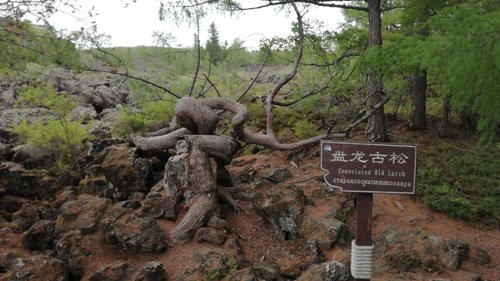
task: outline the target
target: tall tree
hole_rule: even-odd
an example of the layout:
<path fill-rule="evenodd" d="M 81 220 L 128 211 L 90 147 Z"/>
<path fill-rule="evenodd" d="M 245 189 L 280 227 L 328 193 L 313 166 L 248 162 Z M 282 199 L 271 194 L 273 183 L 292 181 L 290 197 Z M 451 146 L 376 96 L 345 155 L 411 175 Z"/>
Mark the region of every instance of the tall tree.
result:
<path fill-rule="evenodd" d="M 500 11 L 497 0 L 471 0 L 469 1 L 445 1 L 446 5 L 441 9 L 435 11 L 428 21 L 429 33 L 428 39 L 422 44 L 422 65 L 432 74 L 435 81 L 442 86 L 444 96 L 449 96 L 452 107 L 458 111 L 470 110 L 477 120 L 477 129 L 481 136 L 480 142 L 486 143 L 497 140 L 497 130 L 500 125 L 500 100 L 498 96 L 500 85 L 497 80 L 500 76 L 499 61 L 500 21 Z"/>
<path fill-rule="evenodd" d="M 443 5 L 443 1 L 417 0 L 407 0 L 403 2 L 404 6 L 401 23 L 402 27 L 401 28 L 406 35 L 416 37 L 417 40 L 425 40 L 429 33 L 427 22 L 431 16 L 431 11 L 433 10 L 440 9 Z M 424 129 L 427 127 L 426 108 L 427 84 L 427 71 L 419 62 L 410 68 L 414 68 L 413 69 L 408 80 L 409 86 L 409 90 L 411 97 L 411 111 L 409 121 L 409 129 Z"/>
<path fill-rule="evenodd" d="M 213 21 L 210 25 L 208 32 L 209 36 L 209 37 L 206 43 L 205 47 L 210 59 L 210 62 L 216 65 L 224 59 L 224 50 L 220 43 L 219 34 L 214 22 Z"/>
<path fill-rule="evenodd" d="M 374 48 L 382 46 L 382 30 L 381 9 L 380 0 L 367 0 L 368 5 L 367 9 L 368 15 L 368 48 Z M 384 108 L 382 105 L 369 120 L 367 130 L 370 141 L 387 141 L 388 139 L 385 118 Z M 383 101 L 385 93 L 383 87 L 381 73 L 377 72 L 375 66 L 371 65 L 368 69 L 368 92 L 371 97 L 371 105 L 374 106 Z"/>
<path fill-rule="evenodd" d="M 411 75 L 409 79 L 409 88 L 411 96 L 411 112 L 409 122 L 409 129 L 424 129 L 427 127 L 426 108 L 427 81 L 427 72 L 424 70 L 416 69 Z"/>

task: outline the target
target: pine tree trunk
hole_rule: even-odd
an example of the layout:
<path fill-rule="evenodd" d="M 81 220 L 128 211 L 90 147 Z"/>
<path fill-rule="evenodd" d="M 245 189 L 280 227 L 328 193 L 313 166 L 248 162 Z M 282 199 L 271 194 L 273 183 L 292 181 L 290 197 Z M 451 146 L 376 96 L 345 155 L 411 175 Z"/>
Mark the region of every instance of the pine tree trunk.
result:
<path fill-rule="evenodd" d="M 369 27 L 369 46 L 370 48 L 382 45 L 381 20 L 381 13 L 380 0 L 367 0 L 368 5 Z M 388 140 L 384 110 L 384 106 L 381 106 L 369 120 L 367 130 L 370 141 L 379 141 L 383 142 Z M 368 90 L 371 97 L 371 105 L 374 106 L 383 100 L 383 85 L 381 75 L 377 73 L 374 67 L 370 65 L 368 72 Z"/>
<path fill-rule="evenodd" d="M 439 130 L 439 136 L 442 137 L 449 137 L 450 119 L 451 109 L 450 100 L 450 96 L 446 95 L 443 100 L 442 113 L 441 122 Z"/>
<path fill-rule="evenodd" d="M 419 130 L 426 129 L 427 125 L 426 114 L 426 100 L 427 78 L 426 71 L 418 71 L 418 70 L 413 73 L 410 83 L 410 87 L 412 102 L 412 109 L 410 118 L 409 123 L 409 128 L 412 129 Z"/>

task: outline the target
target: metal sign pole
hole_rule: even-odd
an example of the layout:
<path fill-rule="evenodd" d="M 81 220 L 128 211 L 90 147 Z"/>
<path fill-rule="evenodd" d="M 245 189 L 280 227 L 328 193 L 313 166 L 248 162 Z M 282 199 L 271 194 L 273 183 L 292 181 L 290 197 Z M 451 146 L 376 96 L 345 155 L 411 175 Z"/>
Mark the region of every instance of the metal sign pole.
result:
<path fill-rule="evenodd" d="M 356 223 L 356 232 L 355 237 L 356 245 L 361 246 L 372 246 L 372 213 L 373 197 L 373 193 L 357 193 L 356 198 L 356 216 L 357 214 Z M 353 279 L 359 281 L 369 280 L 371 279 Z"/>

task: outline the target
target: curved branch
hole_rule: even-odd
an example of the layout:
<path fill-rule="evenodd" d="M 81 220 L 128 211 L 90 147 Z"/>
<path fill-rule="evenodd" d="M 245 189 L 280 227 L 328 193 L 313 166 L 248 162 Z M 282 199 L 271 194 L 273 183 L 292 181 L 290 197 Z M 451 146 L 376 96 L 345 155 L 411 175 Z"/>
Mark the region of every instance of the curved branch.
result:
<path fill-rule="evenodd" d="M 223 165 L 229 164 L 239 148 L 239 143 L 232 138 L 224 136 L 210 135 L 186 135 L 184 138 L 188 143 L 194 147 L 203 151 L 209 156 L 216 159 Z"/>
<path fill-rule="evenodd" d="M 86 67 L 82 68 L 83 71 L 96 72 L 107 73 L 121 76 L 140 81 L 152 86 L 160 89 L 164 91 L 178 99 L 182 98 L 181 97 L 173 92 L 169 89 L 154 83 L 143 78 L 132 75 L 126 73 L 122 73 L 115 71 L 96 69 L 92 69 L 88 67 Z"/>
<path fill-rule="evenodd" d="M 231 112 L 235 114 L 231 121 L 231 125 L 234 131 L 234 134 L 237 139 L 242 137 L 244 133 L 244 123 L 248 116 L 247 108 L 240 103 L 231 101 L 227 99 L 221 98 L 213 98 L 209 99 L 200 100 L 203 104 L 213 109 L 220 109 L 225 110 Z"/>
<path fill-rule="evenodd" d="M 325 134 L 303 140 L 293 143 L 280 143 L 274 136 L 245 132 L 241 140 L 247 143 L 252 144 L 256 144 L 265 146 L 272 149 L 281 150 L 291 150 L 299 148 L 307 145 L 316 143 L 323 139 L 336 138 L 345 138 L 347 134 L 341 133 L 329 134 Z"/>
<path fill-rule="evenodd" d="M 143 134 L 144 137 L 154 137 L 168 134 L 176 130 L 177 126 L 177 122 L 175 117 L 173 117 L 169 124 L 169 126 L 156 131 L 150 132 Z"/>
<path fill-rule="evenodd" d="M 294 78 L 296 74 L 303 55 L 304 47 L 304 30 L 303 25 L 302 16 L 297 6 L 293 0 L 291 4 L 296 14 L 298 23 L 298 28 L 299 36 L 297 44 L 298 48 L 295 58 L 292 71 L 281 80 L 267 96 L 265 103 L 265 108 L 267 119 L 266 130 L 266 134 L 273 138 L 275 138 L 273 126 L 274 122 L 274 117 L 272 111 L 272 104 L 276 96 L 283 87 L 287 84 Z"/>
<path fill-rule="evenodd" d="M 162 150 L 170 148 L 175 147 L 177 141 L 187 135 L 192 134 L 192 132 L 185 128 L 181 128 L 170 133 L 164 135 L 152 137 L 144 137 L 136 135 L 131 137 L 131 143 L 137 147 L 143 150 L 148 151 L 155 151 Z"/>
<path fill-rule="evenodd" d="M 234 131 L 235 137 L 240 140 L 247 143 L 252 144 L 264 145 L 265 146 L 272 149 L 285 150 L 291 150 L 299 148 L 303 146 L 315 143 L 326 138 L 345 138 L 345 133 L 331 134 L 325 134 L 294 143 L 286 144 L 281 143 L 272 135 L 251 133 L 245 130 L 244 129 L 244 123 L 248 115 L 246 107 L 239 103 L 221 98 L 215 98 L 203 100 L 201 102 L 213 109 L 221 109 L 235 113 L 231 123 Z"/>
<path fill-rule="evenodd" d="M 293 105 L 309 97 L 322 92 L 328 88 L 328 86 L 326 85 L 321 88 L 316 90 L 309 91 L 309 92 L 294 100 L 287 102 L 283 102 L 275 101 L 274 100 L 272 104 L 277 106 L 281 106 L 285 107 Z"/>

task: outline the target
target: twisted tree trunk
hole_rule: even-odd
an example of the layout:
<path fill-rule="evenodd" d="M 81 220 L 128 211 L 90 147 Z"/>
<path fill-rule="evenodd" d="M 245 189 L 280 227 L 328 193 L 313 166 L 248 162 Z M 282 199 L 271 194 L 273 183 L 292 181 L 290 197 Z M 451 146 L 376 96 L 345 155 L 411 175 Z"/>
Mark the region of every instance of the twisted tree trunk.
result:
<path fill-rule="evenodd" d="M 191 240 L 195 230 L 204 225 L 207 221 L 218 209 L 216 198 L 217 198 L 217 185 L 212 171 L 208 154 L 196 146 L 190 145 L 187 151 L 171 158 L 166 165 L 165 182 L 164 188 L 167 195 L 169 206 L 171 205 L 173 218 L 177 216 L 180 201 L 184 199 L 185 203 L 185 207 L 189 209 L 187 213 L 171 232 L 170 237 L 174 243 L 183 243 Z M 186 143 L 184 140 L 179 143 Z"/>

